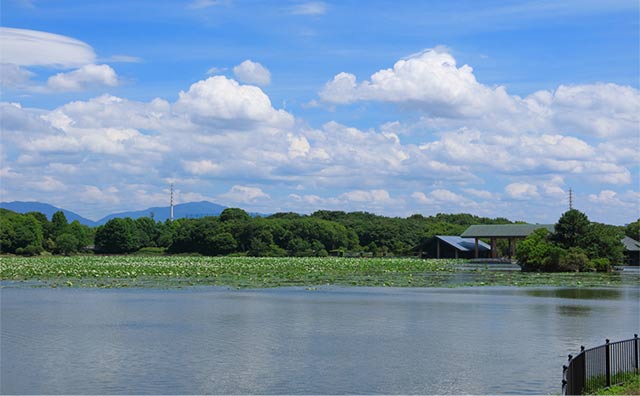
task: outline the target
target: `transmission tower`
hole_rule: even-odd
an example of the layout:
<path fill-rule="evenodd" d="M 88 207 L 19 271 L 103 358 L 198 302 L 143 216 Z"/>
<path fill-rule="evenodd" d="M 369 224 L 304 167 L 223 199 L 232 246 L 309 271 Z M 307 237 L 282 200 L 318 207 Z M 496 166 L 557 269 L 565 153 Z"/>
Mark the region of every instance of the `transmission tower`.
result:
<path fill-rule="evenodd" d="M 572 210 L 573 208 L 573 192 L 571 187 L 569 190 L 569 209 Z"/>
<path fill-rule="evenodd" d="M 174 188 L 173 184 L 171 184 L 170 191 L 170 221 L 173 221 L 174 219 Z"/>

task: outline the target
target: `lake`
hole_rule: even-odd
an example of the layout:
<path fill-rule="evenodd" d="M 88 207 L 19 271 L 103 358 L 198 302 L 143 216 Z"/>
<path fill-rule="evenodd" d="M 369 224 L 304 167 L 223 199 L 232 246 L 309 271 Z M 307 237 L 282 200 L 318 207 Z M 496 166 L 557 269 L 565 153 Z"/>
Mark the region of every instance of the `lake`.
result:
<path fill-rule="evenodd" d="M 596 289 L 486 287 L 447 289 L 423 288 L 286 288 L 255 290 L 231 290 L 209 287 L 166 290 L 154 289 L 67 289 L 11 287 L 0 289 L 1 322 L 0 391 L 4 394 L 421 394 L 482 394 L 495 393 L 526 394 L 561 393 L 562 366 L 568 353 L 576 353 L 582 343 L 588 347 L 602 344 L 607 337 L 613 340 L 631 338 L 640 328 L 640 287 Z"/>

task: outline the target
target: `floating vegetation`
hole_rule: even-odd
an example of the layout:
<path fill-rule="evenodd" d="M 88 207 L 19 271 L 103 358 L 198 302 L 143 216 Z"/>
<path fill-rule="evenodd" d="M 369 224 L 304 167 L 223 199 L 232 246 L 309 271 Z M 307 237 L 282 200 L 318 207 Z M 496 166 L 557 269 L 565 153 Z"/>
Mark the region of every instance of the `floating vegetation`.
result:
<path fill-rule="evenodd" d="M 194 257 L 174 256 L 154 257 L 132 256 L 87 256 L 59 257 L 50 256 L 29 258 L 21 257 L 0 257 L 0 279 L 4 286 L 97 287 L 103 288 L 124 287 L 178 287 L 198 285 L 221 286 L 236 288 L 266 288 L 288 286 L 305 286 L 310 287 L 327 284 L 345 286 L 438 287 L 485 286 L 565 286 L 600 287 L 638 284 L 640 276 L 617 273 L 525 273 L 518 271 L 496 271 L 489 269 L 465 269 L 460 260 L 431 260 L 384 258 L 300 258 L 283 257 L 273 258 L 249 257 Z"/>

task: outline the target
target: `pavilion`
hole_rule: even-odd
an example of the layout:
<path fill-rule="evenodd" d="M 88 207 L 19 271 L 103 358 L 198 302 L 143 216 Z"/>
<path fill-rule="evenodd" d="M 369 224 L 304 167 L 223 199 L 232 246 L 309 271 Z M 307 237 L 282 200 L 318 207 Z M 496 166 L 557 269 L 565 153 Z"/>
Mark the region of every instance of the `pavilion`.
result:
<path fill-rule="evenodd" d="M 475 258 L 479 257 L 480 250 L 479 245 L 479 238 L 485 238 L 490 240 L 491 258 L 497 258 L 496 240 L 500 239 L 508 239 L 509 243 L 509 247 L 508 254 L 510 259 L 515 253 L 515 245 L 517 240 L 525 238 L 536 230 L 542 228 L 546 229 L 550 232 L 554 232 L 554 224 L 501 224 L 499 225 L 472 225 L 460 235 L 463 238 L 471 238 L 475 239 Z"/>

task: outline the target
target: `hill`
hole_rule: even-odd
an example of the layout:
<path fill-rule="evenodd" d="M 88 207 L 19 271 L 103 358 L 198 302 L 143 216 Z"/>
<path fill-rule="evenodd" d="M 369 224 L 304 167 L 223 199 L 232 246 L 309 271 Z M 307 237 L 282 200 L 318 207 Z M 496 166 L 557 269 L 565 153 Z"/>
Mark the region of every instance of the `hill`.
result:
<path fill-rule="evenodd" d="M 206 201 L 193 202 L 174 205 L 174 219 L 185 218 L 198 218 L 208 216 L 218 216 L 227 207 Z M 105 216 L 96 222 L 99 225 L 103 224 L 113 218 L 123 218 L 128 217 L 135 219 L 142 217 L 153 217 L 154 220 L 163 222 L 169 219 L 170 213 L 170 206 L 163 207 L 152 207 L 137 211 L 132 211 L 116 213 Z"/>
<path fill-rule="evenodd" d="M 65 215 L 69 223 L 70 222 L 77 220 L 82 224 L 92 227 L 94 227 L 99 224 L 94 221 L 90 220 L 78 214 L 68 210 L 56 207 L 47 203 L 18 201 L 14 201 L 12 202 L 0 202 L 0 208 L 7 209 L 19 213 L 38 212 L 43 213 L 50 221 L 53 214 L 58 211 L 62 211 Z"/>

